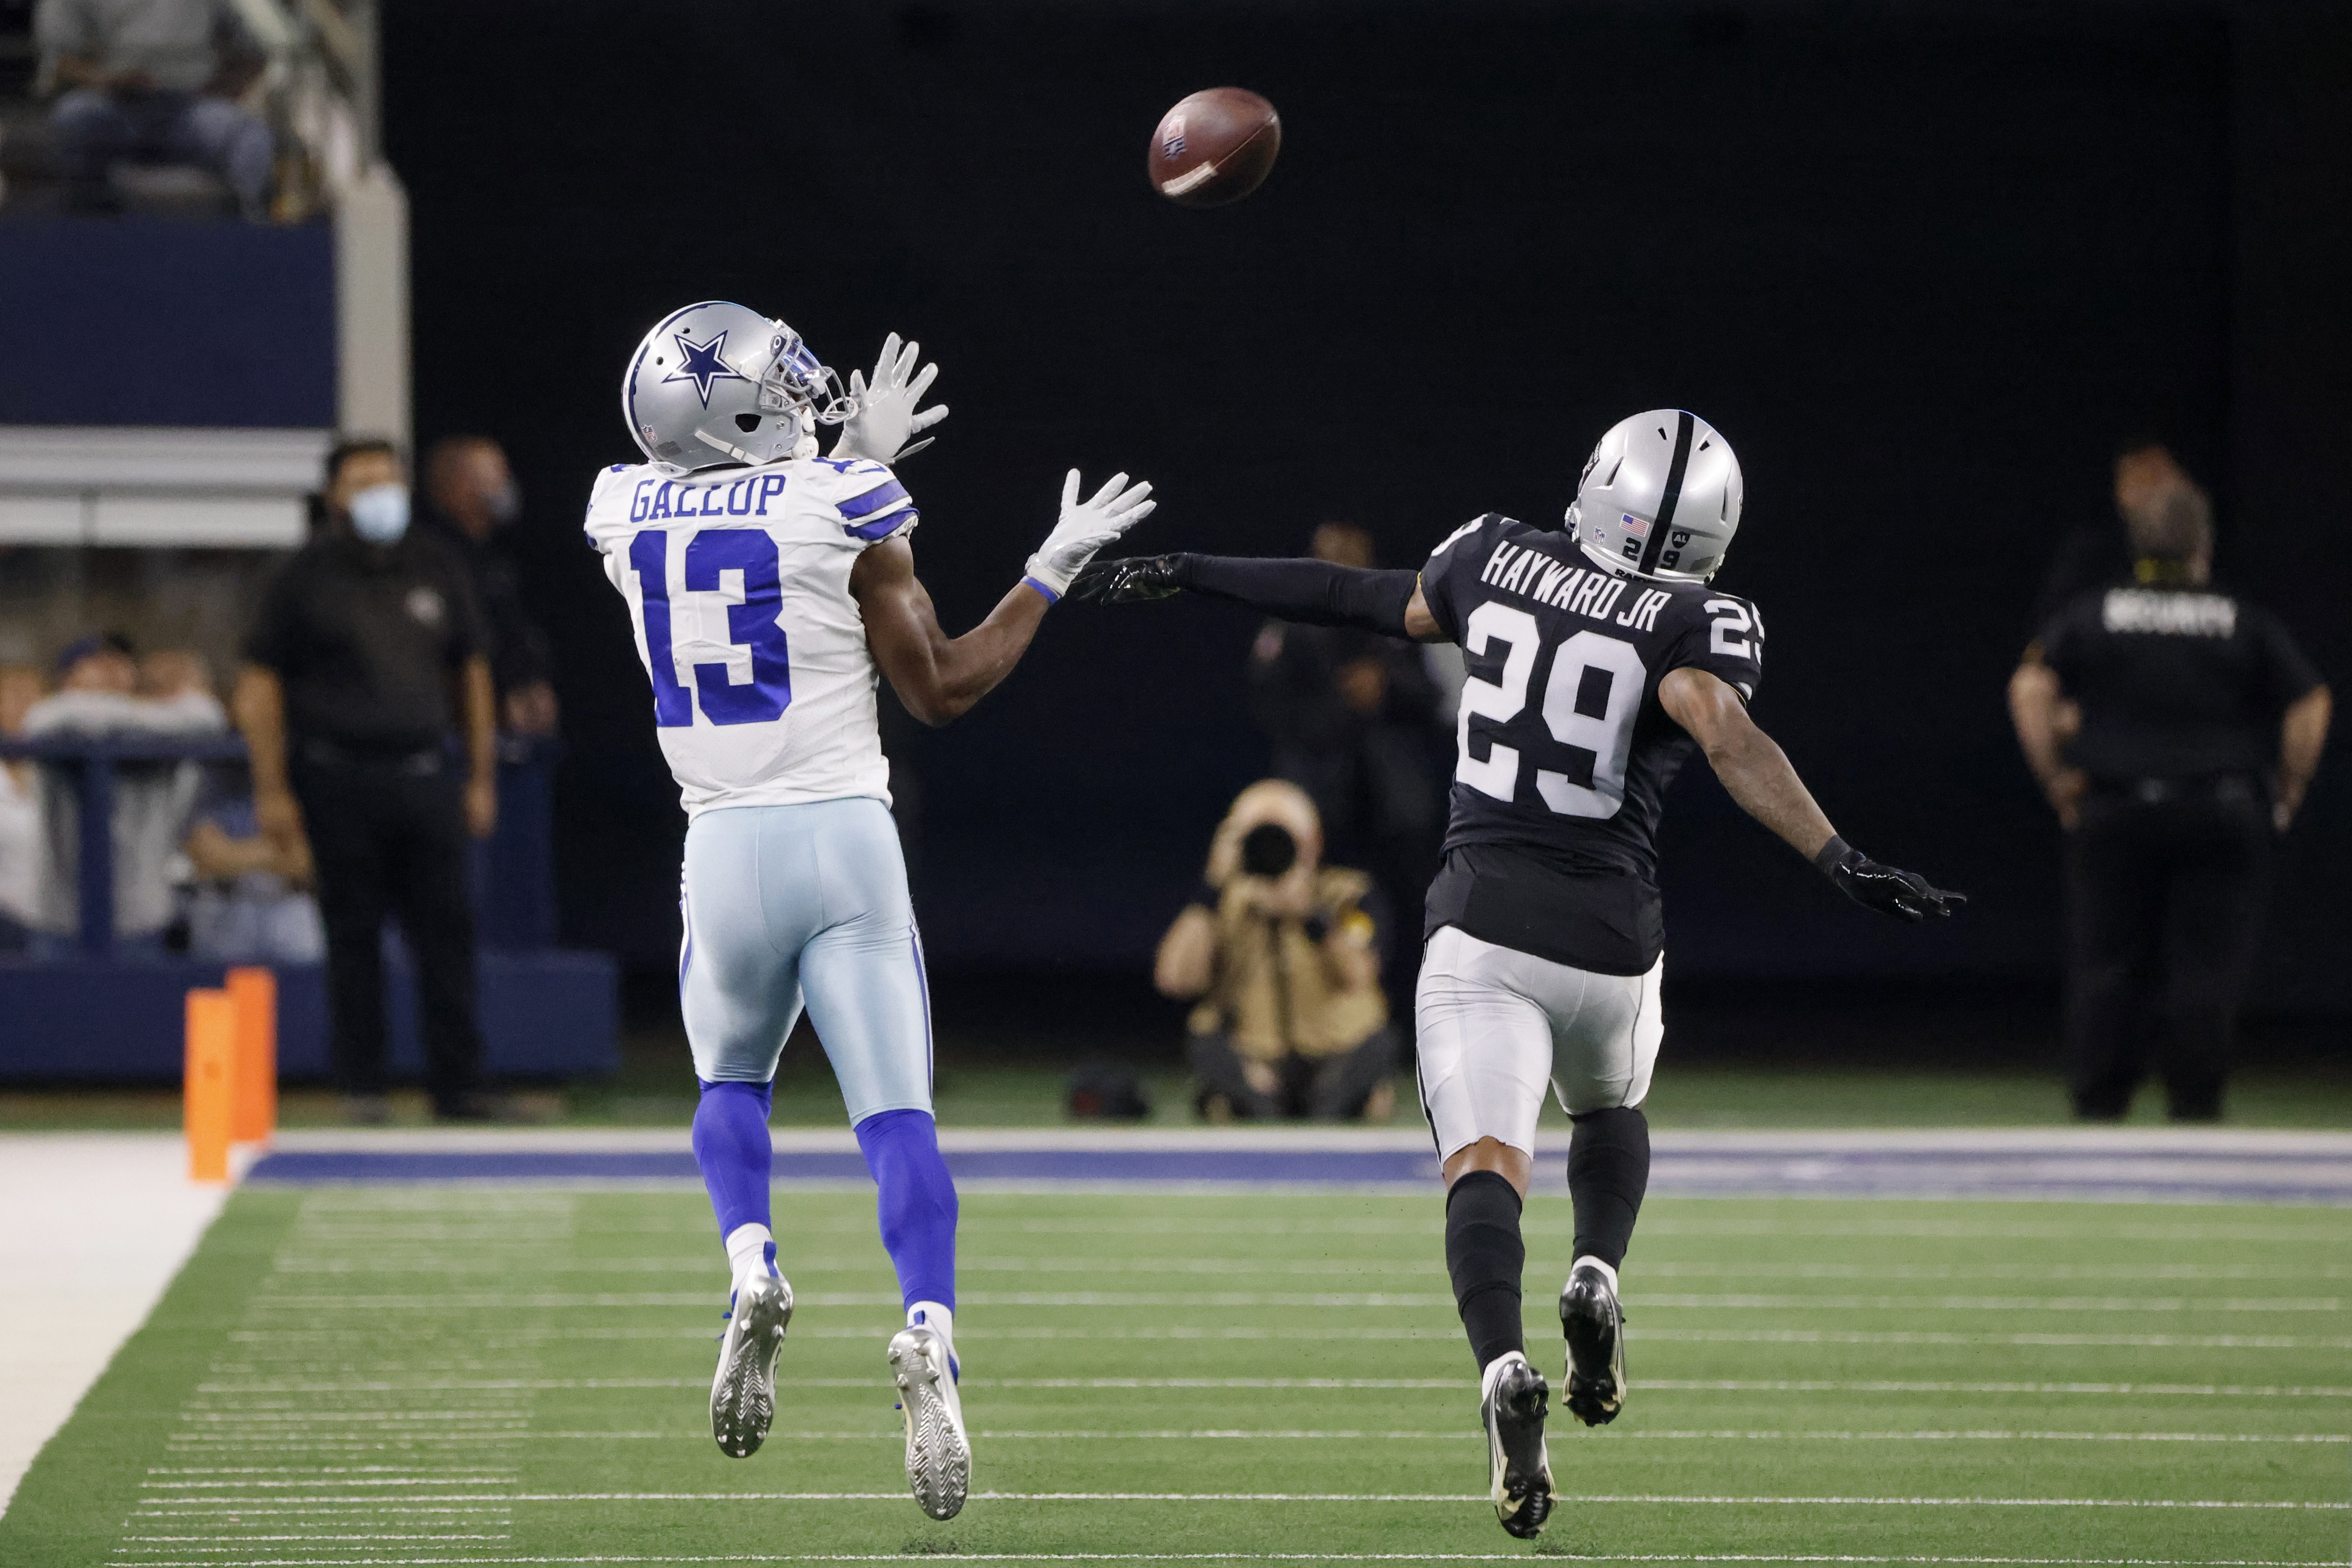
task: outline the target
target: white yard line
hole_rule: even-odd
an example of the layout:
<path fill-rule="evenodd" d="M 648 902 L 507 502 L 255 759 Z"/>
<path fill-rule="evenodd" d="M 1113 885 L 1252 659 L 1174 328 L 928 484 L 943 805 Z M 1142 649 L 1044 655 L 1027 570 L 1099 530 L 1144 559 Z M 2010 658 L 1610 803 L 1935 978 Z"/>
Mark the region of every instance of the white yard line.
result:
<path fill-rule="evenodd" d="M 1896 1496 L 1645 1494 L 1562 1494 L 1562 1501 L 1577 1505 L 2002 1508 L 2352 1511 L 2352 1501 L 2289 1500 L 2217 1500 Z M 1040 1492 L 974 1491 L 972 1500 L 1041 1502 L 1199 1502 L 1485 1503 L 1484 1493 Z M 551 1492 L 500 1494 L 450 1494 L 415 1501 L 543 1504 L 637 1502 L 906 1501 L 908 1493 L 901 1489 L 885 1491 Z M 247 1517 L 247 1499 L 223 1498 L 170 1500 L 184 1504 L 208 1503 L 211 1509 L 142 1510 L 137 1518 L 155 1517 L 169 1512 Z M 350 1504 L 352 1499 L 270 1499 L 300 1506 Z"/>
<path fill-rule="evenodd" d="M 0 1293 L 0 1501 L 2 1512 L 26 1471 L 128 1337 L 142 1323 L 225 1202 L 226 1187 L 190 1183 L 184 1142 L 174 1134 L 0 1134 L 0 1278 L 10 1282 Z"/>
<path fill-rule="evenodd" d="M 2240 1560 L 1820 1554 L 1584 1554 L 1547 1552 L 1544 1558 L 1583 1563 L 1817 1564 L 1881 1563 L 1984 1565 L 1988 1568 L 2343 1568 L 2334 1560 Z M 224 1563 L 216 1558 L 177 1562 L 149 1557 L 116 1558 L 119 1568 L 299 1568 L 308 1564 L 653 1564 L 907 1563 L 908 1552 L 887 1553 L 740 1553 L 696 1555 L 599 1554 L 595 1555 L 332 1559 L 266 1558 Z M 1236 1562 L 1314 1563 L 1526 1563 L 1529 1553 L 1334 1553 L 1206 1552 L 1179 1553 L 958 1552 L 958 1561 L 993 1563 L 1215 1563 Z"/>
<path fill-rule="evenodd" d="M 1833 1441 L 1976 1441 L 2130 1442 L 2323 1445 L 2352 1444 L 2352 1433 L 2275 1434 L 1990 1430 L 1905 1431 L 1632 1429 L 1621 1434 L 1624 1440 Z M 1169 1429 L 1160 1430 L 974 1430 L 973 1436 L 989 1440 L 1087 1441 L 1119 1440 L 1480 1441 L 1483 1434 L 1456 1428 L 1410 1430 Z M 646 1440 L 710 1441 L 707 1431 L 681 1428 L 664 1430 L 558 1430 L 534 1433 L 535 1437 L 596 1441 Z M 849 1431 L 771 1431 L 767 1441 L 866 1442 L 898 1443 L 904 1439 L 898 1430 L 877 1428 Z"/>
<path fill-rule="evenodd" d="M 1545 1552 L 1544 1556 L 1569 1563 L 1969 1563 L 1994 1568 L 2344 1568 L 2334 1559 L 2202 1559 L 2199 1556 L 1864 1556 L 1765 1554 L 1761 1552 L 1720 1552 L 1697 1557 L 1654 1552 Z M 267 1556 L 226 1563 L 218 1559 L 114 1559 L 118 1568 L 301 1568 L 305 1565 L 443 1563 L 907 1563 L 907 1552 L 733 1552 L 708 1556 L 379 1556 L 303 1559 L 299 1556 Z M 957 1552 L 957 1560 L 973 1563 L 1525 1563 L 1528 1552 Z"/>

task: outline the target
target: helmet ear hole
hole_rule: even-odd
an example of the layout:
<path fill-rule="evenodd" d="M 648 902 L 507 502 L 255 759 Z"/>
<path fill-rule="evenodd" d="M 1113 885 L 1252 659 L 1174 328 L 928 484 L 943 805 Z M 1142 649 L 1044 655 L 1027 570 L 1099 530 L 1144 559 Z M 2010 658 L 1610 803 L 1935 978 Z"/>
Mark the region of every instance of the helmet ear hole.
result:
<path fill-rule="evenodd" d="M 750 434 L 759 429 L 761 423 L 760 415 L 745 413 L 734 415 L 734 421 L 740 432 Z"/>

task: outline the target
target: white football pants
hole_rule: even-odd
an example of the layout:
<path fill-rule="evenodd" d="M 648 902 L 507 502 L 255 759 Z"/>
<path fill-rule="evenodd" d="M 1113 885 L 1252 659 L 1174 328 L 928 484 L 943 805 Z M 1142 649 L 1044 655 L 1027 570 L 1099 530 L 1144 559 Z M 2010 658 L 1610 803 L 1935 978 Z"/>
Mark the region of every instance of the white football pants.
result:
<path fill-rule="evenodd" d="M 804 1003 L 835 1074 L 853 1125 L 884 1110 L 931 1109 L 931 1034 L 926 980 L 895 821 L 880 800 L 859 798 L 793 805 L 724 808 L 703 812 L 689 825 L 685 850 L 681 1008 L 698 1075 L 706 1082 L 769 1082 Z"/>
<path fill-rule="evenodd" d="M 1419 1090 L 1443 1159 L 1486 1136 L 1530 1154 L 1547 1082 L 1570 1114 L 1641 1104 L 1648 1092 L 1663 1033 L 1660 1002 L 1663 957 L 1643 976 L 1597 974 L 1494 945 L 1447 925 L 1435 933 L 1426 946 L 1416 993 Z"/>

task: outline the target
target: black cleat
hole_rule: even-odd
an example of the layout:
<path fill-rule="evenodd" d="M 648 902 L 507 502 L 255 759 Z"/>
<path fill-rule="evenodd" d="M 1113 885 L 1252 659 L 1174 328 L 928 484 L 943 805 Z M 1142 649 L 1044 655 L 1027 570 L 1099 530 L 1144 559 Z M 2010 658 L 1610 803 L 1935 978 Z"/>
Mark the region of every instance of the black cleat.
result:
<path fill-rule="evenodd" d="M 1580 1260 L 1572 1269 L 1558 1303 L 1567 1351 L 1567 1408 L 1586 1426 L 1600 1426 L 1613 1420 L 1622 1408 L 1625 1392 L 1622 1315 L 1612 1271 L 1594 1260 Z"/>
<path fill-rule="evenodd" d="M 1544 1436 L 1549 1388 L 1541 1375 L 1515 1353 L 1508 1357 L 1482 1400 L 1482 1416 L 1490 1443 L 1490 1495 L 1502 1527 L 1513 1537 L 1530 1540 L 1539 1533 L 1551 1511 L 1554 1488 Z"/>

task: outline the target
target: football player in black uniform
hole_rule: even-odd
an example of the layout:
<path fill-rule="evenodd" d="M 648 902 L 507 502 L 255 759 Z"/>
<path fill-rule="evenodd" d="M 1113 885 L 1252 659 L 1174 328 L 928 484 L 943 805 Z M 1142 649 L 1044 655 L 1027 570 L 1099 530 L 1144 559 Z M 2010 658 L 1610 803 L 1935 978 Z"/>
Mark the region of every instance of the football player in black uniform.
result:
<path fill-rule="evenodd" d="M 1868 859 L 1839 838 L 1780 748 L 1747 714 L 1760 680 L 1764 625 L 1754 603 L 1707 587 L 1739 522 L 1743 484 L 1736 457 L 1718 432 L 1688 413 L 1664 409 L 1633 416 L 1608 431 L 1586 463 L 1564 531 L 1548 531 L 1489 513 L 1444 539 L 1419 572 L 1356 570 L 1318 561 L 1176 555 L 1095 562 L 1072 587 L 1077 599 L 1113 604 L 1192 591 L 1236 601 L 1279 618 L 1460 644 L 1468 661 L 1444 863 L 1426 899 L 1427 946 L 1416 992 L 1420 1089 L 1447 1181 L 1446 1255 L 1460 1314 L 1480 1368 L 1493 1500 L 1507 1531 L 1533 1537 L 1549 1513 L 1553 1487 L 1543 1437 L 1549 1387 L 1523 1354 L 1520 1218 L 1538 1113 L 1548 1081 L 1573 1121 L 1568 1171 L 1575 1223 L 1574 1260 L 1558 1304 L 1567 1346 L 1567 1406 L 1588 1426 L 1612 1420 L 1626 1391 L 1617 1276 L 1646 1186 L 1651 1151 L 1643 1105 L 1663 1032 L 1659 1003 L 1664 939 L 1654 846 L 1664 791 L 1696 746 L 1735 800 L 1861 904 L 1908 921 L 1949 915 L 1964 897 Z"/>

